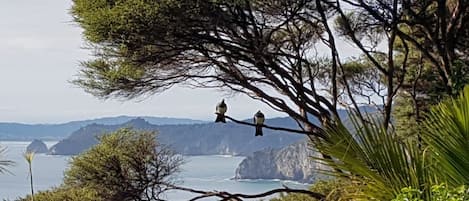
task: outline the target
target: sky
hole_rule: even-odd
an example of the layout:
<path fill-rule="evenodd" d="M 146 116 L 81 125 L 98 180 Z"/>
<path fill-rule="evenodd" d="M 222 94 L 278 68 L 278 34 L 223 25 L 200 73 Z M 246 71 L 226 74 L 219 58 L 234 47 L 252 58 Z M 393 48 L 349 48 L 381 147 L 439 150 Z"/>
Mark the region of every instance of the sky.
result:
<path fill-rule="evenodd" d="M 172 117 L 211 120 L 215 118 L 214 113 L 215 105 L 224 97 L 229 107 L 227 114 L 236 118 L 249 118 L 260 109 L 269 117 L 283 116 L 282 114 L 274 111 L 263 104 L 241 95 L 231 96 L 219 91 L 204 89 L 191 89 L 176 87 L 163 93 L 136 100 L 125 101 L 112 99 L 108 100 L 102 100 L 92 96 L 70 83 L 78 73 L 80 62 L 90 57 L 90 52 L 85 49 L 80 27 L 73 22 L 68 12 L 71 6 L 71 0 L 44 0 L 38 1 L 22 0 L 0 1 L 0 122 L 43 123 L 62 123 L 70 121 L 122 115 Z"/>

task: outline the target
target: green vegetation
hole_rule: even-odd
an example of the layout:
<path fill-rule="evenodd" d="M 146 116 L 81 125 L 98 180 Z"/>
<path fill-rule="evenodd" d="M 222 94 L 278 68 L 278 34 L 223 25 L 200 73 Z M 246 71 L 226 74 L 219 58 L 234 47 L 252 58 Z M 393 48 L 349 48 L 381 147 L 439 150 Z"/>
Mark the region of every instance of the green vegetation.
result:
<path fill-rule="evenodd" d="M 62 200 L 158 200 L 162 193 L 169 189 L 167 186 L 173 184 L 173 175 L 177 173 L 182 162 L 182 158 L 174 154 L 171 150 L 164 146 L 157 143 L 155 133 L 151 132 L 133 130 L 128 128 L 124 128 L 108 134 L 104 135 L 99 138 L 99 144 L 85 152 L 77 156 L 73 157 L 70 163 L 70 168 L 66 171 L 63 185 L 59 188 L 48 191 L 41 192 L 34 196 L 34 200 L 39 201 Z"/>
<path fill-rule="evenodd" d="M 37 193 L 34 195 L 34 200 L 39 201 L 100 201 L 104 200 L 100 198 L 95 190 L 89 188 L 63 187 L 58 187 L 60 188 L 56 188 L 49 190 L 45 191 L 41 191 Z M 18 200 L 19 201 L 29 201 L 33 199 L 30 195 L 26 197 Z"/>
<path fill-rule="evenodd" d="M 390 200 L 404 187 L 410 186 L 417 187 L 424 186 L 426 182 L 424 174 L 423 158 L 417 146 L 406 141 L 401 141 L 396 134 L 386 131 L 379 120 L 369 124 L 361 122 L 357 119 L 354 119 L 354 128 L 355 132 L 352 132 L 340 123 L 339 127 L 328 129 L 327 134 L 331 141 L 322 141 L 315 144 L 316 148 L 320 150 L 324 153 L 332 156 L 334 160 L 318 158 L 317 160 L 322 160 L 327 163 L 330 167 L 341 170 L 341 172 L 330 172 L 338 177 L 348 179 L 359 185 L 355 186 L 360 189 L 359 193 L 348 196 L 359 197 L 366 199 Z"/>
<path fill-rule="evenodd" d="M 428 146 L 427 151 L 432 158 L 427 160 L 427 166 L 436 163 L 435 170 L 429 175 L 441 179 L 436 182 L 446 182 L 449 188 L 453 188 L 465 184 L 469 184 L 469 110 L 469 86 L 466 86 L 464 90 L 460 93 L 460 97 L 444 101 L 433 108 L 423 123 L 424 133 L 422 136 L 423 140 Z M 437 183 L 432 183 L 436 185 Z"/>
<path fill-rule="evenodd" d="M 102 98 L 120 97 L 134 98 L 143 94 L 152 94 L 164 91 L 179 83 L 202 88 L 219 88 L 244 94 L 263 101 L 274 109 L 283 112 L 305 126 L 308 135 L 323 138 L 320 127 L 333 125 L 340 104 L 358 113 L 361 105 L 382 107 L 382 122 L 386 129 L 391 125 L 391 119 L 397 119 L 396 126 L 406 136 L 414 132 L 408 126 L 414 126 L 422 120 L 422 113 L 427 111 L 428 106 L 455 95 L 469 82 L 469 60 L 466 55 L 469 51 L 469 7 L 464 0 L 439 1 L 435 0 L 423 1 L 370 1 L 352 0 L 341 3 L 322 0 L 314 1 L 241 1 L 223 0 L 201 1 L 167 0 L 163 1 L 123 0 L 106 1 L 102 0 L 75 0 L 70 11 L 74 19 L 84 30 L 84 35 L 95 55 L 90 60 L 83 62 L 81 71 L 74 83 L 92 94 Z M 348 52 L 339 46 L 339 41 L 346 41 L 356 48 L 356 58 L 339 56 Z M 315 122 L 308 116 L 314 116 L 320 123 Z M 327 51 L 317 51 L 325 46 Z M 405 108 L 393 110 L 401 105 Z"/>
<path fill-rule="evenodd" d="M 469 117 L 469 87 L 466 87 L 459 97 L 445 101 L 434 107 L 422 124 L 423 128 L 421 136 L 426 145 L 422 150 L 419 144 L 410 138 L 403 138 L 391 130 L 384 129 L 380 121 L 370 118 L 367 123 L 353 117 L 354 133 L 338 122 L 339 126 L 331 128 L 326 131 L 329 141 L 322 141 L 314 145 L 318 150 L 333 157 L 333 160 L 316 158 L 327 163 L 330 167 L 341 170 L 341 172 L 330 172 L 340 178 L 343 178 L 357 185 L 353 186 L 360 191 L 345 196 L 367 199 L 390 200 L 400 194 L 402 189 L 406 188 L 415 189 L 421 193 L 424 200 L 434 199 L 430 186 L 446 182 L 449 189 L 469 183 L 468 177 L 469 157 L 469 129 L 467 118 Z"/>
<path fill-rule="evenodd" d="M 347 180 L 341 179 L 332 179 L 330 180 L 321 180 L 316 182 L 309 188 L 312 192 L 316 192 L 327 196 L 325 201 L 352 200 L 344 197 L 352 192 L 350 191 L 356 191 L 358 190 L 352 186 L 354 185 Z M 269 201 L 318 201 L 318 200 L 309 196 L 304 194 L 299 194 L 291 193 L 289 194 L 281 194 L 279 198 L 274 198 Z"/>
<path fill-rule="evenodd" d="M 462 91 L 458 97 L 447 100 L 433 107 L 422 123 L 421 137 L 425 144 L 421 145 L 413 139 L 400 136 L 393 130 L 385 130 L 379 120 L 368 118 L 368 122 L 362 122 L 357 117 L 353 118 L 354 132 L 352 132 L 338 121 L 339 126 L 331 128 L 326 131 L 329 141 L 322 141 L 315 144 L 316 148 L 333 157 L 333 161 L 322 158 L 315 159 L 323 161 L 335 170 L 339 169 L 341 172 L 333 171 L 329 172 L 341 180 L 333 180 L 325 183 L 321 182 L 314 185 L 311 190 L 315 192 L 321 192 L 333 200 L 357 199 L 362 200 L 393 200 L 397 201 L 404 200 L 425 201 L 448 200 L 469 200 L 469 189 L 461 185 L 469 184 L 468 170 L 469 164 L 469 86 Z M 307 196 L 295 194 L 282 197 L 273 201 L 304 200 L 315 200 Z M 444 181 L 445 185 L 441 185 Z"/>
<path fill-rule="evenodd" d="M 389 200 L 397 197 L 405 188 L 418 190 L 425 201 L 433 199 L 431 187 L 445 182 L 449 190 L 468 183 L 468 148 L 469 87 L 456 99 L 457 94 L 469 81 L 469 4 L 463 0 L 363 1 L 359 0 L 341 1 L 239 1 L 221 0 L 199 1 L 167 0 L 163 1 L 123 0 L 108 1 L 100 0 L 75 0 L 71 12 L 75 20 L 84 30 L 85 39 L 91 44 L 96 56 L 83 64 L 81 72 L 75 83 L 94 95 L 105 98 L 116 97 L 133 98 L 143 94 L 161 92 L 177 84 L 189 84 L 196 87 L 219 88 L 246 94 L 293 118 L 303 128 L 289 131 L 307 135 L 316 149 L 322 154 L 321 160 L 332 168 L 331 174 L 353 185 L 351 191 L 344 191 L 339 197 L 356 199 Z M 350 42 L 361 54 L 358 58 L 344 58 L 339 55 L 345 51 L 335 43 L 339 40 Z M 352 114 L 352 130 L 344 126 L 337 112 L 339 104 L 349 108 Z M 380 105 L 380 117 L 367 117 L 360 112 L 360 105 Z M 319 56 L 318 48 L 328 47 L 327 58 Z M 450 101 L 439 102 L 454 97 Z M 433 110 L 429 108 L 439 103 Z"/>
<path fill-rule="evenodd" d="M 171 179 L 177 171 L 182 160 L 167 148 L 158 144 L 154 133 L 143 131 L 137 131 L 129 129 L 121 129 L 113 133 L 99 137 L 99 144 L 84 153 L 73 158 L 70 164 L 70 169 L 65 172 L 64 185 L 71 187 L 98 189 L 98 196 L 106 200 L 139 200 L 145 198 L 152 199 L 156 199 L 167 189 L 162 185 L 171 184 Z"/>
<path fill-rule="evenodd" d="M 392 201 L 469 201 L 469 190 L 466 186 L 462 186 L 450 189 L 446 185 L 442 184 L 440 185 L 436 185 L 431 187 L 431 199 L 425 200 L 423 199 L 422 192 L 416 189 L 408 188 L 403 188 L 400 194 L 394 199 Z"/>

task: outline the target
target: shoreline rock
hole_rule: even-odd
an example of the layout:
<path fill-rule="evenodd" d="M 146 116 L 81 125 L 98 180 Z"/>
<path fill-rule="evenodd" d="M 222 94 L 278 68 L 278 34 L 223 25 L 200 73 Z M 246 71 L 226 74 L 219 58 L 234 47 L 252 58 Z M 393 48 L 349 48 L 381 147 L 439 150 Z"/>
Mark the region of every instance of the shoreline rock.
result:
<path fill-rule="evenodd" d="M 303 141 L 298 143 L 292 144 L 284 148 L 278 149 L 267 149 L 255 152 L 242 161 L 236 170 L 235 176 L 234 178 L 238 180 L 245 179 L 264 179 L 269 180 L 273 179 L 288 180 L 304 183 L 314 183 L 316 180 L 328 177 L 322 174 L 317 170 L 326 168 L 323 164 L 313 161 L 311 157 L 319 155 L 308 147 L 307 142 Z"/>

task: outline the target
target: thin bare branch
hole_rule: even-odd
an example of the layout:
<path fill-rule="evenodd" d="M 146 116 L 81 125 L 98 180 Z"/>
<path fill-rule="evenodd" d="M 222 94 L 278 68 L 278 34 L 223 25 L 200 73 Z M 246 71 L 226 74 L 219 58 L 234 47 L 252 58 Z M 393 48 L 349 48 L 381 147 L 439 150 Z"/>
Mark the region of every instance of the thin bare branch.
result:
<path fill-rule="evenodd" d="M 287 187 L 283 188 L 273 189 L 262 193 L 256 194 L 252 194 L 232 193 L 221 191 L 209 191 L 201 190 L 190 188 L 178 186 L 170 184 L 167 184 L 168 187 L 174 190 L 180 190 L 198 194 L 202 195 L 194 197 L 190 201 L 193 201 L 209 197 L 216 197 L 221 198 L 222 201 L 242 200 L 242 198 L 246 199 L 259 198 L 263 198 L 274 194 L 281 193 L 296 193 L 308 195 L 319 200 L 325 200 L 326 196 L 322 194 L 302 189 L 292 189 Z"/>

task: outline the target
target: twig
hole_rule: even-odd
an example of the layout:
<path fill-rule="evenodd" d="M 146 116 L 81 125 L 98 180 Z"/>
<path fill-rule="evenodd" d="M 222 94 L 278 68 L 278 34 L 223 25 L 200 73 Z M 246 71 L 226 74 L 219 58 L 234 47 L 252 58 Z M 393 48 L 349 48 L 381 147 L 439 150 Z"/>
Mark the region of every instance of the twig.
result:
<path fill-rule="evenodd" d="M 189 201 L 193 201 L 209 197 L 218 197 L 222 199 L 222 201 L 241 200 L 244 198 L 260 198 L 269 196 L 278 193 L 296 193 L 305 194 L 322 201 L 325 200 L 326 196 L 319 193 L 314 192 L 307 190 L 300 189 L 282 188 L 274 189 L 263 193 L 255 194 L 250 194 L 252 195 L 247 194 L 235 193 L 235 194 L 227 192 L 221 191 L 208 191 L 200 190 L 184 187 L 177 186 L 170 184 L 163 184 L 172 189 L 185 191 L 193 193 L 202 194 L 199 196 L 194 197 Z"/>
<path fill-rule="evenodd" d="M 319 193 L 313 192 L 308 190 L 296 189 L 284 188 L 280 188 L 278 189 L 274 189 L 263 193 L 251 195 L 241 194 L 231 194 L 230 197 L 227 197 L 222 200 L 224 201 L 228 201 L 233 198 L 258 198 L 265 197 L 278 193 L 283 193 L 281 192 L 288 193 L 299 193 L 308 195 L 319 200 L 325 200 L 326 196 L 323 195 Z"/>

